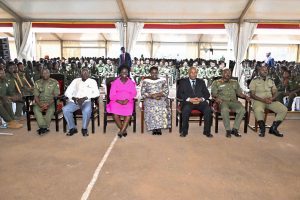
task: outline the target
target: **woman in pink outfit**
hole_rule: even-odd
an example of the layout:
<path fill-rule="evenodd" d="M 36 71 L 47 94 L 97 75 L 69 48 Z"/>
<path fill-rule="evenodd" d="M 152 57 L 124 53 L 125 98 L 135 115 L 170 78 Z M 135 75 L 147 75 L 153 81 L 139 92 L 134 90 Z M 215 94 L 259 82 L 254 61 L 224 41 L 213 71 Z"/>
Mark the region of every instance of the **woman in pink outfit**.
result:
<path fill-rule="evenodd" d="M 113 114 L 113 117 L 119 129 L 120 129 L 118 135 L 121 139 L 122 136 L 125 137 L 127 136 L 127 132 L 126 130 L 128 126 L 130 119 L 134 109 L 134 98 L 137 94 L 135 82 L 134 82 L 129 78 L 128 77 L 128 69 L 126 65 L 121 65 L 119 68 L 120 72 L 120 76 L 116 80 L 111 83 L 111 87 L 109 97 L 110 97 L 110 101 L 106 108 L 108 112 Z M 123 122 L 123 124 L 119 116 L 124 116 L 125 118 Z"/>

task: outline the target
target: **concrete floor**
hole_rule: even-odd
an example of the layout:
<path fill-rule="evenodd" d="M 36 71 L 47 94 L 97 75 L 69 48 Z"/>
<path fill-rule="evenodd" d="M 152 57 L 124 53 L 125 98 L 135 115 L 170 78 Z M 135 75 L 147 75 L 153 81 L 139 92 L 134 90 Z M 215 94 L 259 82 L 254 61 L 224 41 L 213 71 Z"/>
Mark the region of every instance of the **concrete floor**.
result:
<path fill-rule="evenodd" d="M 195 124 L 190 125 L 190 134 L 185 138 L 179 138 L 178 129 L 174 127 L 172 134 L 165 131 L 162 136 L 153 136 L 147 133 L 140 135 L 140 125 L 138 125 L 137 134 L 133 134 L 130 126 L 129 135 L 124 139 L 118 139 L 102 169 L 89 197 L 94 200 L 197 200 L 201 199 L 218 200 L 236 199 L 241 200 L 271 200 L 275 199 L 300 200 L 300 147 L 299 120 L 286 120 L 279 129 L 285 132 L 285 137 L 280 138 L 267 134 L 265 138 L 260 138 L 250 129 L 248 134 L 243 134 L 242 138 L 225 138 L 223 124 L 220 124 L 219 134 L 214 134 L 214 138 L 209 139 L 202 135 L 202 128 Z M 102 134 L 102 125 L 97 130 L 96 134 L 92 134 L 88 137 L 82 137 L 81 133 L 68 138 L 63 132 L 53 131 L 44 136 L 38 136 L 35 131 L 37 127 L 33 121 L 33 131 L 27 132 L 26 126 L 20 130 L 1 129 L 0 132 L 13 132 L 14 136 L 0 136 L 0 200 L 7 200 L 71 200 L 80 199 L 91 180 L 95 170 L 116 134 L 117 130 L 114 124 L 108 124 L 108 133 Z M 55 130 L 53 122 L 51 130 Z M 272 117 L 267 120 L 272 121 Z"/>

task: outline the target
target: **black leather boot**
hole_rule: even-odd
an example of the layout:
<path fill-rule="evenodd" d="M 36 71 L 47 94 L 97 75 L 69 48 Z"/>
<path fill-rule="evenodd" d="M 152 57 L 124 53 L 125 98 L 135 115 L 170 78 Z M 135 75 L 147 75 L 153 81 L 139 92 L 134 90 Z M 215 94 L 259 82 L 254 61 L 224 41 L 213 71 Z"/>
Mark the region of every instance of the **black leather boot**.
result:
<path fill-rule="evenodd" d="M 283 133 L 282 135 L 277 129 L 279 125 L 280 125 L 282 121 L 274 121 L 272 125 L 269 130 L 269 133 L 274 135 L 278 137 L 283 137 Z"/>
<path fill-rule="evenodd" d="M 260 132 L 259 136 L 262 137 L 266 136 L 265 135 L 265 124 L 263 120 L 259 120 L 261 121 L 258 121 L 258 123 L 260 131 L 258 132 Z"/>
<path fill-rule="evenodd" d="M 226 136 L 227 138 L 231 138 L 231 130 L 226 130 Z"/>

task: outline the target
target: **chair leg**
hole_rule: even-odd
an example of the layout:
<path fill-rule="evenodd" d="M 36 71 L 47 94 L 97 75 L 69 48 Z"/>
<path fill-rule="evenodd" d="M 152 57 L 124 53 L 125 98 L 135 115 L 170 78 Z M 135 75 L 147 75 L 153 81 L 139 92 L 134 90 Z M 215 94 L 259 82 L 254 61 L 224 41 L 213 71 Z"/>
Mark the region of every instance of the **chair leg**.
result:
<path fill-rule="evenodd" d="M 56 132 L 59 132 L 59 124 L 58 115 L 59 114 L 55 113 L 55 120 L 56 128 Z"/>
<path fill-rule="evenodd" d="M 66 121 L 64 117 L 63 118 L 63 131 L 65 134 L 66 130 Z"/>
<path fill-rule="evenodd" d="M 94 115 L 94 111 L 91 116 L 92 124 L 92 134 L 96 133 L 95 132 L 95 126 Z"/>
<path fill-rule="evenodd" d="M 218 118 L 219 120 L 218 115 L 216 112 L 215 117 L 215 133 L 218 133 Z"/>
<path fill-rule="evenodd" d="M 31 131 L 31 122 L 30 115 L 27 111 L 27 116 L 26 114 L 27 118 L 27 127 L 28 131 Z"/>
<path fill-rule="evenodd" d="M 248 114 L 246 111 L 244 118 L 244 133 L 247 133 L 248 127 Z"/>
<path fill-rule="evenodd" d="M 141 110 L 141 133 L 144 133 L 144 112 L 145 111 Z"/>
<path fill-rule="evenodd" d="M 169 133 L 171 133 L 172 132 L 172 128 L 173 124 L 172 120 L 173 114 L 171 109 L 171 127 L 169 129 Z"/>
<path fill-rule="evenodd" d="M 103 133 L 106 133 L 107 120 L 107 116 L 108 115 L 104 114 L 103 121 Z"/>
<path fill-rule="evenodd" d="M 136 133 L 136 113 L 134 113 L 133 120 L 133 132 Z"/>
<path fill-rule="evenodd" d="M 97 112 L 97 116 L 98 128 L 100 125 L 100 115 L 99 108 Z"/>

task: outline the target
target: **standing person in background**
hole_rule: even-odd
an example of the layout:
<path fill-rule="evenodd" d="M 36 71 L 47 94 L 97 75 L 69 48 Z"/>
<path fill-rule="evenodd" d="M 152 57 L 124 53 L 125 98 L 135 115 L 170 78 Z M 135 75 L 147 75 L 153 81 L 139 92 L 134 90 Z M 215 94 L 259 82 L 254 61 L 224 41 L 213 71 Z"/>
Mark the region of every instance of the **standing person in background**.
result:
<path fill-rule="evenodd" d="M 267 52 L 269 53 L 266 53 L 266 57 L 265 62 L 270 68 L 274 68 L 275 67 L 275 63 L 274 58 L 271 57 L 271 52 Z"/>
<path fill-rule="evenodd" d="M 124 64 L 128 67 L 128 74 L 130 77 L 130 74 L 132 63 L 130 54 L 127 52 L 126 52 L 124 47 L 121 47 L 121 53 L 119 59 L 119 67 Z"/>

